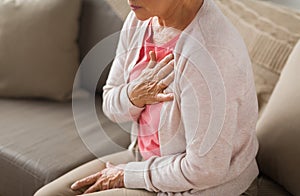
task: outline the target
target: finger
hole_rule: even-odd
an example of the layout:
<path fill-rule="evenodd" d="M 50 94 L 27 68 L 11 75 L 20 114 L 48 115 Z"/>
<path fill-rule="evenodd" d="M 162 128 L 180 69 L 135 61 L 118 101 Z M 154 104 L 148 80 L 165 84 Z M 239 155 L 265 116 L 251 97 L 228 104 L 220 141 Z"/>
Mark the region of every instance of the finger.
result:
<path fill-rule="evenodd" d="M 170 74 L 174 69 L 174 60 L 171 61 L 165 66 L 161 68 L 157 74 L 157 78 L 160 80 L 164 78 Z"/>
<path fill-rule="evenodd" d="M 116 176 L 110 180 L 113 182 L 110 184 L 112 186 L 109 188 L 119 188 L 120 187 L 119 183 L 120 184 L 119 176 Z"/>
<path fill-rule="evenodd" d="M 148 68 L 152 68 L 155 67 L 155 66 L 157 62 L 157 60 L 156 55 L 154 51 L 150 51 L 149 53 L 150 59 L 150 61 L 148 65 Z"/>
<path fill-rule="evenodd" d="M 111 188 L 110 185 L 111 183 L 111 179 L 109 178 L 106 182 L 102 183 L 102 187 L 101 190 L 107 190 Z"/>
<path fill-rule="evenodd" d="M 101 184 L 99 183 L 95 183 L 95 184 L 87 189 L 84 193 L 85 194 L 92 193 L 98 191 L 102 190 L 101 189 Z"/>
<path fill-rule="evenodd" d="M 172 72 L 166 77 L 159 82 L 158 85 L 161 89 L 165 89 L 166 88 L 174 81 L 174 77 L 175 77 L 174 71 Z"/>
<path fill-rule="evenodd" d="M 165 93 L 160 93 L 156 95 L 156 98 L 158 102 L 162 102 L 171 101 L 174 99 L 174 94 L 173 93 L 163 94 Z"/>
<path fill-rule="evenodd" d="M 122 172 L 120 171 L 116 173 L 116 175 L 109 179 L 110 181 L 110 188 L 120 188 L 121 176 L 122 178 L 121 174 Z"/>
<path fill-rule="evenodd" d="M 159 69 L 163 67 L 169 63 L 170 61 L 174 59 L 174 55 L 172 53 L 170 54 L 165 57 L 164 58 L 163 60 L 159 62 L 159 66 L 157 66 L 158 68 Z"/>
<path fill-rule="evenodd" d="M 98 179 L 93 186 L 89 187 L 84 193 L 84 194 L 88 193 L 92 193 L 97 191 L 101 191 L 103 187 L 103 183 L 106 179 L 107 181 L 107 177 L 102 177 Z"/>
<path fill-rule="evenodd" d="M 152 61 L 156 61 L 155 62 L 157 61 L 156 54 L 154 51 L 150 51 L 149 53 L 151 62 Z"/>
<path fill-rule="evenodd" d="M 71 189 L 74 190 L 76 190 L 88 185 L 95 183 L 97 179 L 101 176 L 101 173 L 98 172 L 98 173 L 92 175 L 77 181 L 71 185 Z"/>

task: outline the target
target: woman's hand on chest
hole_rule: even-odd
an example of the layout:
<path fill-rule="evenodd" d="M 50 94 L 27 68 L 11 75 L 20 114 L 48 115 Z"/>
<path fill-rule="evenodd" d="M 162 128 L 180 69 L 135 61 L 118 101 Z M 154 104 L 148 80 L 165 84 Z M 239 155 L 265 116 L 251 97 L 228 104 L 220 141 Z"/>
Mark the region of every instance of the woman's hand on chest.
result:
<path fill-rule="evenodd" d="M 128 90 L 128 95 L 131 102 L 136 106 L 141 108 L 148 104 L 154 104 L 160 102 L 170 101 L 174 99 L 173 93 L 164 93 L 164 90 L 171 84 L 174 79 L 174 56 L 171 54 L 166 56 L 161 62 L 157 63 L 156 58 L 156 54 L 152 51 L 149 53 L 150 57 L 150 61 L 146 68 L 142 72 L 135 80 L 131 81 Z"/>

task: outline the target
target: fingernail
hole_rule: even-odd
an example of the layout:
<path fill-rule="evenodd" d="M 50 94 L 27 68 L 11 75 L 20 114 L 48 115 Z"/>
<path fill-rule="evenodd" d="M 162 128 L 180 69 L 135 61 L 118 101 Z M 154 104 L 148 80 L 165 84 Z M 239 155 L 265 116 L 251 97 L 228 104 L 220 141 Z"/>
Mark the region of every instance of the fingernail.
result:
<path fill-rule="evenodd" d="M 169 61 L 168 64 L 169 65 L 174 67 L 175 63 L 174 64 L 174 59 L 173 59 Z"/>
<path fill-rule="evenodd" d="M 73 189 L 77 186 L 75 184 L 77 183 L 73 183 L 71 186 L 71 189 Z"/>

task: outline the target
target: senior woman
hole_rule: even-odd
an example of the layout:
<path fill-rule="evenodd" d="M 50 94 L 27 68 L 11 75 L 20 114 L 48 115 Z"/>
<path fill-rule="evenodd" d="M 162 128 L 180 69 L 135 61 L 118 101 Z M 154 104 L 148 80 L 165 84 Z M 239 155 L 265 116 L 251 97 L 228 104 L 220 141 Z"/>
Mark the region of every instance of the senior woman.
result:
<path fill-rule="evenodd" d="M 255 158 L 258 147 L 255 130 L 257 115 L 257 104 L 250 60 L 241 37 L 216 6 L 212 0 L 129 0 L 128 2 L 132 10 L 125 22 L 120 38 L 116 56 L 104 89 L 103 100 L 103 110 L 108 117 L 116 122 L 133 121 L 131 144 L 128 150 L 92 161 L 66 174 L 38 191 L 36 195 L 44 196 L 51 195 L 71 195 L 82 194 L 99 196 L 108 195 L 220 195 L 228 196 L 243 195 L 256 195 L 256 179 L 258 170 Z"/>

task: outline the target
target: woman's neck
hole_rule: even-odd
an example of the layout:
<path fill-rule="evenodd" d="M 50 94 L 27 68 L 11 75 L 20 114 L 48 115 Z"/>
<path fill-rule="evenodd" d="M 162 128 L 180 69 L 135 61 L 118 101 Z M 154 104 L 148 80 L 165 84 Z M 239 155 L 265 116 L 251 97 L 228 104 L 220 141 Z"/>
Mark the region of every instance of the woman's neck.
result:
<path fill-rule="evenodd" d="M 204 1 L 205 0 L 183 0 L 179 1 L 176 2 L 178 2 L 171 11 L 170 9 L 169 12 L 162 16 L 157 16 L 159 25 L 163 27 L 171 27 L 175 28 L 179 30 L 184 30 L 191 22 L 194 18 L 201 7 Z"/>

